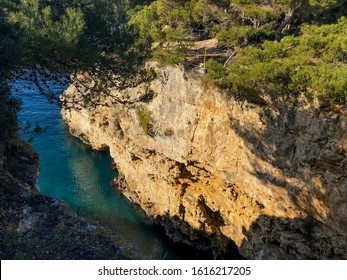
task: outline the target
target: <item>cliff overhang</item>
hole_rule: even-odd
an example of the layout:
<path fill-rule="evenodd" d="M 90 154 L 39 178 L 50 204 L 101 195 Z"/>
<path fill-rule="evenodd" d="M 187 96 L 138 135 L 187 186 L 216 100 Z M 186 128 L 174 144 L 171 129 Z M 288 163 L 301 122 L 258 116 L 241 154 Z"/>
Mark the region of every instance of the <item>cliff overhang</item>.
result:
<path fill-rule="evenodd" d="M 265 103 L 259 105 L 227 97 L 212 86 L 201 83 L 202 69 L 196 68 L 188 72 L 179 67 L 156 68 L 157 78 L 150 82 L 120 90 L 110 88 L 108 94 L 93 95 L 92 106 L 87 106 L 81 101 L 89 97 L 88 86 L 77 81 L 62 95 L 62 116 L 70 128 L 71 133 L 96 149 L 108 147 L 119 171 L 127 183 L 121 185 L 120 190 L 131 202 L 140 206 L 147 214 L 165 227 L 168 234 L 176 241 L 189 243 L 201 248 L 210 247 L 214 250 L 216 259 L 227 256 L 237 247 L 242 256 L 253 259 L 316 259 L 347 258 L 347 179 L 347 114 L 344 106 L 325 109 L 318 103 L 310 102 L 299 96 L 279 96 L 275 99 L 267 98 Z M 78 80 L 88 80 L 88 73 L 81 73 Z M 143 115 L 147 116 L 144 122 Z"/>

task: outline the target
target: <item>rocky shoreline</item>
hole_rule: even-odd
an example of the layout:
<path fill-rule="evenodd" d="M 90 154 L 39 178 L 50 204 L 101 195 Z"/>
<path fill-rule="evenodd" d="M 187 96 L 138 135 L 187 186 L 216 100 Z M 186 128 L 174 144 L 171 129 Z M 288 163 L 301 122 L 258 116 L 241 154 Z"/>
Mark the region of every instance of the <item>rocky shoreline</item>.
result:
<path fill-rule="evenodd" d="M 143 259 L 135 245 L 123 239 L 111 230 L 95 222 L 88 222 L 78 217 L 64 202 L 39 193 L 36 184 L 39 172 L 39 157 L 27 143 L 18 140 L 10 143 L 0 143 L 0 256 L 1 260 L 24 259 L 41 259 L 45 260 L 70 259 Z"/>
<path fill-rule="evenodd" d="M 87 73 L 79 74 L 75 82 L 62 96 L 62 116 L 70 128 L 70 132 L 95 149 L 109 148 L 116 166 L 126 181 L 119 190 L 133 203 L 140 206 L 147 215 L 162 225 L 173 240 L 190 244 L 202 248 L 212 248 L 216 258 L 224 257 L 236 248 L 244 258 L 255 259 L 347 259 L 347 169 L 347 115 L 345 105 L 328 107 L 297 97 L 278 96 L 274 100 L 270 96 L 259 105 L 228 98 L 213 87 L 201 82 L 201 69 L 193 69 L 188 72 L 179 67 L 156 68 L 157 78 L 151 82 L 123 90 L 111 89 L 109 95 L 96 95 L 89 90 L 93 87 L 93 81 Z M 90 106 L 85 106 L 82 100 L 89 100 Z"/>

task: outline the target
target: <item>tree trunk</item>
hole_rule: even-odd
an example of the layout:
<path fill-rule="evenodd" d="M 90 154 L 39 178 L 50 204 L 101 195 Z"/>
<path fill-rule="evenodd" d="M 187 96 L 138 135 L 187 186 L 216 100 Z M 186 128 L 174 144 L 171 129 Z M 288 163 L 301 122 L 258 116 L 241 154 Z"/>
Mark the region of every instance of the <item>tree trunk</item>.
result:
<path fill-rule="evenodd" d="M 295 17 L 297 14 L 297 12 L 300 7 L 301 6 L 298 6 L 292 9 L 287 12 L 285 18 L 281 23 L 277 30 L 276 29 L 275 39 L 278 43 L 282 37 L 282 32 L 287 25 L 291 23 L 291 22 Z"/>

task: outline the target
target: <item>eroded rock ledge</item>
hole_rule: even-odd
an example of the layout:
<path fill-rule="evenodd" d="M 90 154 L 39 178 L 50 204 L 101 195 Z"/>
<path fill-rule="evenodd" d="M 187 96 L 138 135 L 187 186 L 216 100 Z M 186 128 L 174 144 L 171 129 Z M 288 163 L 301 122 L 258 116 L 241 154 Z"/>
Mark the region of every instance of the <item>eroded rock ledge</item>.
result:
<path fill-rule="evenodd" d="M 87 73 L 81 74 L 77 82 L 62 95 L 63 106 L 62 115 L 73 134 L 96 149 L 108 147 L 119 171 L 125 179 L 127 185 L 120 190 L 129 200 L 138 205 L 153 219 L 163 224 L 170 236 L 176 241 L 194 244 L 198 247 L 212 247 L 217 258 L 223 257 L 236 246 L 243 257 L 254 259 L 347 259 L 347 118 L 346 107 L 342 106 L 327 109 L 318 104 L 307 102 L 303 99 L 278 97 L 274 101 L 269 97 L 261 106 L 239 101 L 225 97 L 213 87 L 206 86 L 200 82 L 201 71 L 195 69 L 187 73 L 178 67 L 170 67 L 157 70 L 158 77 L 150 83 L 120 91 L 111 88 L 111 96 L 100 95 L 91 102 L 98 106 L 85 106 L 81 100 L 87 99 L 93 84 Z M 150 115 L 151 131 L 145 130 L 139 112 L 145 112 Z M 150 100 L 144 96 L 152 96 Z"/>
<path fill-rule="evenodd" d="M 135 246 L 98 224 L 87 222 L 76 216 L 66 204 L 58 200 L 39 193 L 36 184 L 39 168 L 39 156 L 34 153 L 29 145 L 20 141 L 14 141 L 10 143 L 0 143 L 0 259 L 7 259 L 118 259 L 141 258 Z"/>

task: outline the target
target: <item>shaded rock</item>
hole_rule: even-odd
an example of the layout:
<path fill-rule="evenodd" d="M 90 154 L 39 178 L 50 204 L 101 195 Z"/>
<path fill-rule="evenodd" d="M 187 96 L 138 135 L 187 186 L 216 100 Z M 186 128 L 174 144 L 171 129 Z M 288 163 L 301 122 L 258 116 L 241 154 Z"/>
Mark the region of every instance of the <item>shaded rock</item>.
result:
<path fill-rule="evenodd" d="M 265 97 L 261 105 L 236 100 L 223 95 L 214 88 L 204 86 L 196 76 L 188 77 L 179 66 L 157 69 L 157 78 L 148 84 L 117 91 L 116 97 L 101 95 L 94 97 L 96 106 L 87 106 L 78 102 L 80 93 L 72 85 L 62 96 L 63 103 L 62 116 L 70 128 L 71 133 L 96 149 L 108 146 L 116 165 L 126 182 L 119 190 L 132 202 L 140 206 L 146 214 L 170 229 L 168 233 L 172 238 L 199 246 L 199 233 L 204 232 L 202 245 L 207 237 L 217 257 L 231 249 L 230 240 L 240 248 L 243 256 L 247 258 L 347 258 L 347 117 L 346 106 L 337 106 L 332 110 L 323 110 L 318 103 L 310 102 L 299 96 Z M 146 134 L 136 113 L 139 108 L 151 112 L 153 131 L 151 135 Z M 320 249 L 307 239 L 313 236 L 300 230 L 302 224 L 314 222 L 314 240 L 326 240 L 324 249 Z M 154 93 L 150 101 L 142 102 L 143 88 Z M 123 98 L 125 102 L 117 102 Z"/>
<path fill-rule="evenodd" d="M 0 166 L 0 259 L 119 259 L 142 258 L 135 246 L 126 241 L 109 229 L 95 222 L 91 223 L 77 217 L 67 205 L 61 201 L 39 193 L 36 187 L 36 182 L 38 174 L 39 158 L 25 142 L 15 141 L 10 144 L 0 143 L 0 158 L 3 159 Z"/>

